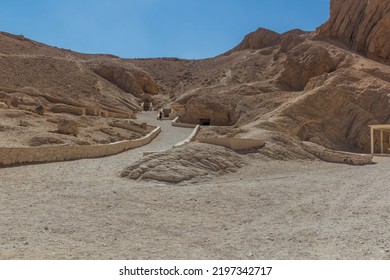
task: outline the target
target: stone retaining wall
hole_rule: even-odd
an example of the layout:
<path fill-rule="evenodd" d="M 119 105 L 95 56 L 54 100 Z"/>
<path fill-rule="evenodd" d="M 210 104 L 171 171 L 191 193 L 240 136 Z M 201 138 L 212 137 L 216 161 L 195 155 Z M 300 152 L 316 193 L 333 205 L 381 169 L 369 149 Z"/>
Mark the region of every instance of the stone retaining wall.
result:
<path fill-rule="evenodd" d="M 70 146 L 40 147 L 32 147 L 10 148 L 0 147 L 0 166 L 6 166 L 27 163 L 38 163 L 60 161 L 73 160 L 87 158 L 95 158 L 113 155 L 120 153 L 127 150 L 143 146 L 151 142 L 160 132 L 162 128 L 158 127 L 144 137 L 138 139 L 122 141 L 114 143 L 101 145 Z"/>
<path fill-rule="evenodd" d="M 177 117 L 173 120 L 172 121 L 172 126 L 181 127 L 190 128 L 194 128 L 198 125 L 194 124 L 184 123 L 178 122 L 179 117 Z"/>
<path fill-rule="evenodd" d="M 354 165 L 362 165 L 371 164 L 373 157 L 371 154 L 361 154 L 338 151 L 328 149 L 313 143 L 307 142 L 303 143 L 305 150 L 306 150 L 320 159 L 327 162 L 338 163 L 342 163 Z"/>
<path fill-rule="evenodd" d="M 256 148 L 261 148 L 265 146 L 265 142 L 263 140 L 255 139 L 251 139 L 232 137 L 198 137 L 197 140 L 202 143 L 204 143 L 222 146 L 229 148 L 233 150 L 246 150 Z"/>
<path fill-rule="evenodd" d="M 200 125 L 197 125 L 189 136 L 184 140 L 176 144 L 174 147 L 178 147 L 190 142 L 192 142 L 196 136 L 199 131 L 200 127 Z"/>

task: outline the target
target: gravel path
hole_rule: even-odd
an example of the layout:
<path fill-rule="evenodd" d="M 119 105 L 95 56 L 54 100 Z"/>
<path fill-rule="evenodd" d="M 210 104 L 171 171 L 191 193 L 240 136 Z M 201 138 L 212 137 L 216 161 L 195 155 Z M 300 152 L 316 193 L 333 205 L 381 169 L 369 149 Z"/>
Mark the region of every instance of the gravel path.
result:
<path fill-rule="evenodd" d="M 390 259 L 390 199 L 389 180 L 390 158 L 376 158 L 377 164 L 365 166 L 352 166 L 314 161 L 259 161 L 254 154 L 252 164 L 241 169 L 237 173 L 218 178 L 208 183 L 183 183 L 176 185 L 165 185 L 160 183 L 132 181 L 118 176 L 123 167 L 136 160 L 143 151 L 165 149 L 186 137 L 191 130 L 171 128 L 169 122 L 163 122 L 163 133 L 148 146 L 111 157 L 0 169 L 0 259 Z"/>
<path fill-rule="evenodd" d="M 95 209 L 94 206 L 105 208 L 110 206 L 106 202 L 112 198 L 106 197 L 107 193 L 118 195 L 115 191 L 116 187 L 123 186 L 127 188 L 132 186 L 132 181 L 120 178 L 119 174 L 123 168 L 140 159 L 144 151 L 157 151 L 169 149 L 174 145 L 188 137 L 193 129 L 173 127 L 170 121 L 157 121 L 155 112 L 144 112 L 138 116 L 138 122 L 146 122 L 152 125 L 161 126 L 162 132 L 148 145 L 112 156 L 101 158 L 22 166 L 0 169 L 0 258 L 63 258 L 88 256 L 84 254 L 75 253 L 79 250 L 75 248 L 82 246 L 77 244 L 86 238 L 94 240 L 94 235 L 99 235 L 106 224 L 111 218 L 104 218 L 104 222 L 98 218 L 100 210 Z M 79 221 L 84 221 L 82 226 L 97 232 L 91 233 L 81 233 L 77 228 L 81 225 L 74 225 Z M 81 234 L 79 240 L 73 240 L 72 233 Z M 63 243 L 71 242 L 75 246 L 73 250 Z M 92 226 L 96 217 L 99 221 L 97 225 Z M 94 254 L 87 257 L 100 257 Z M 97 200 L 94 196 L 100 196 Z M 89 207 L 90 202 L 94 205 Z M 66 242 L 61 239 L 65 237 Z"/>

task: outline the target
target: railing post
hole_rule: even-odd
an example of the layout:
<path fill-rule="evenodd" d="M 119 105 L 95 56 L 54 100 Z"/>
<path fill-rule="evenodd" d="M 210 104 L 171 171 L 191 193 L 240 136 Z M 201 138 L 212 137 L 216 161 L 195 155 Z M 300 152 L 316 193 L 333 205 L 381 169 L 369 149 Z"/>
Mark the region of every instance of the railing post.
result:
<path fill-rule="evenodd" d="M 383 141 L 384 143 L 383 139 L 384 141 L 383 136 L 383 130 L 380 130 L 380 139 L 381 153 L 382 155 L 384 152 L 384 144 Z"/>
<path fill-rule="evenodd" d="M 371 144 L 371 154 L 374 155 L 374 130 L 371 126 L 370 128 L 370 132 Z"/>

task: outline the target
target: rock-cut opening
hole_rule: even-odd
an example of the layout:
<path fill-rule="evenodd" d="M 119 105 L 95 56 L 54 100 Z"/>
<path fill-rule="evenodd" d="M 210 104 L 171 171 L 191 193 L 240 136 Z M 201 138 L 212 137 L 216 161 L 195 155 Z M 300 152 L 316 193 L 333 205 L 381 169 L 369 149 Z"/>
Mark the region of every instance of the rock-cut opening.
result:
<path fill-rule="evenodd" d="M 201 118 L 199 121 L 200 126 L 201 125 L 208 126 L 211 124 L 211 120 L 209 119 L 205 119 Z"/>

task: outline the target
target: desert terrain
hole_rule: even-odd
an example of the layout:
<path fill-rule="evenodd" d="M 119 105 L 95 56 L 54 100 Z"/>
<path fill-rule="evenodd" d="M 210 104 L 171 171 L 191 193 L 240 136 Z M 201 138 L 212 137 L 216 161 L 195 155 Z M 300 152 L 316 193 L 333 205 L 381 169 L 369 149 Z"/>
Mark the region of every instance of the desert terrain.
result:
<path fill-rule="evenodd" d="M 371 157 L 370 152 L 370 125 L 390 123 L 390 2 L 377 0 L 331 0 L 330 19 L 315 31 L 292 30 L 281 34 L 261 28 L 247 35 L 239 45 L 216 57 L 199 60 L 187 60 L 174 58 L 124 59 L 110 55 L 90 55 L 48 46 L 19 35 L 0 33 L 0 149 L 23 148 L 27 149 L 75 146 L 92 147 L 140 139 L 157 127 L 161 127 L 161 133 L 147 145 L 106 157 L 23 165 L 16 163 L 0 166 L 0 259 L 390 259 L 390 245 L 388 172 L 390 160 L 387 154 Z M 193 128 L 174 127 L 170 120 L 157 120 L 157 113 L 161 108 L 172 109 L 179 124 L 202 125 L 191 142 L 176 146 L 191 135 Z M 390 150 L 390 132 L 384 132 L 383 151 Z M 377 134 L 373 146 L 378 153 L 381 145 Z M 257 143 L 249 148 L 242 143 Z"/>
<path fill-rule="evenodd" d="M 388 171 L 390 167 L 390 158 L 375 158 L 376 164 L 365 166 L 356 166 L 303 160 L 265 161 L 253 155 L 251 164 L 234 173 L 203 182 L 186 182 L 175 184 L 152 181 L 131 181 L 120 177 L 118 173 L 124 162 L 130 163 L 142 157 L 142 151 L 169 148 L 151 145 L 106 158 L 42 164 L 0 169 L 1 184 L 0 209 L 1 214 L 0 259 L 390 259 L 390 247 Z"/>

